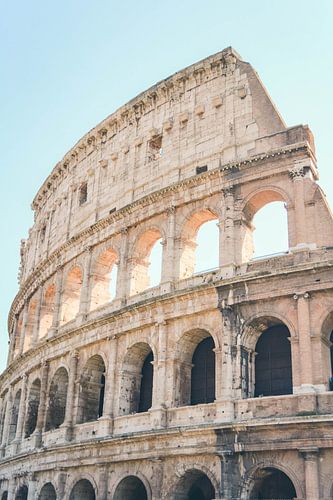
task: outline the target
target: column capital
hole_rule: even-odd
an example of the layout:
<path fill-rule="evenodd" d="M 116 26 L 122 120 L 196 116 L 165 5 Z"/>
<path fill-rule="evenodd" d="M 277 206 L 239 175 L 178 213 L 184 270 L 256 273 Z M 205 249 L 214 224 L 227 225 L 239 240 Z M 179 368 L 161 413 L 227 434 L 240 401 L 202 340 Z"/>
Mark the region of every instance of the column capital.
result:
<path fill-rule="evenodd" d="M 301 293 L 295 293 L 293 294 L 293 298 L 296 302 L 297 301 L 300 299 L 304 299 L 306 300 L 311 299 L 311 294 L 308 292 L 305 292 Z"/>
<path fill-rule="evenodd" d="M 230 196 L 234 196 L 235 192 L 235 186 L 233 185 L 231 186 L 225 187 L 221 189 L 221 191 L 224 197 Z"/>
<path fill-rule="evenodd" d="M 309 169 L 311 167 L 308 167 L 300 165 L 295 165 L 294 167 L 289 170 L 289 176 L 290 176 L 292 180 L 300 180 L 305 177 L 306 173 Z"/>

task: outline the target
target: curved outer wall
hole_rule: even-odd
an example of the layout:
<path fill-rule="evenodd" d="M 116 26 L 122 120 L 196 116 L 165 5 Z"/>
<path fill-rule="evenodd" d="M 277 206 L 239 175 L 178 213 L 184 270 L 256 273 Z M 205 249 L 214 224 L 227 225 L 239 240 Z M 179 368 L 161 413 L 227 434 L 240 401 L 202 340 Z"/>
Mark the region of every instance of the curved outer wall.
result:
<path fill-rule="evenodd" d="M 82 138 L 53 170 L 33 200 L 35 223 L 21 247 L 20 289 L 9 314 L 10 351 L 7 370 L 1 375 L 1 432 L 0 493 L 16 499 L 28 487 L 28 498 L 91 499 L 130 499 L 131 488 L 141 488 L 147 499 L 190 499 L 192 489 L 199 486 L 208 498 L 254 498 L 272 469 L 283 472 L 293 484 L 297 498 L 331 498 L 333 457 L 330 339 L 333 323 L 332 271 L 333 223 L 330 210 L 319 186 L 313 140 L 308 126 L 286 127 L 253 68 L 229 48 L 167 78 L 128 103 Z M 287 331 L 291 368 L 291 389 L 258 397 L 258 356 L 255 352 L 261 335 L 282 327 Z M 283 201 L 287 210 L 289 253 L 253 261 L 253 215 L 271 201 Z M 211 338 L 215 367 L 212 398 L 193 405 L 194 377 L 193 359 L 199 345 L 207 338 Z M 194 273 L 196 234 L 203 223 L 217 219 L 219 231 L 219 268 L 202 273 Z M 157 241 L 162 240 L 161 284 L 149 288 L 149 255 Z M 110 279 L 114 281 L 114 295 L 110 290 Z"/>

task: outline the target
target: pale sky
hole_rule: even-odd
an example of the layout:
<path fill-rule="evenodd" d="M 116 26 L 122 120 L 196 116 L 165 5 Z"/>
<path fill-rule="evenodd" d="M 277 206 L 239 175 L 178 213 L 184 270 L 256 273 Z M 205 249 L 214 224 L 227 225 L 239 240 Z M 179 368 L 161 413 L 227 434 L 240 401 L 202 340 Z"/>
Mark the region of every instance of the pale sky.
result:
<path fill-rule="evenodd" d="M 20 239 L 26 237 L 33 220 L 30 204 L 39 187 L 53 167 L 79 138 L 113 111 L 156 82 L 193 63 L 231 45 L 256 69 L 288 126 L 308 123 L 315 136 L 321 184 L 333 207 L 333 180 L 330 144 L 332 139 L 333 33 L 331 26 L 333 15 L 333 1 L 319 0 L 316 4 L 307 0 L 241 0 L 230 2 L 214 0 L 124 1 L 120 3 L 112 0 L 59 0 L 53 3 L 37 0 L 11 2 L 0 0 L 0 51 L 1 71 L 0 86 L 1 132 L 0 195 L 1 211 L 0 226 L 2 242 L 0 253 L 2 265 L 2 283 L 0 299 L 0 371 L 5 367 L 7 344 L 7 313 L 17 290 Z M 267 232 L 267 242 L 275 235 Z"/>

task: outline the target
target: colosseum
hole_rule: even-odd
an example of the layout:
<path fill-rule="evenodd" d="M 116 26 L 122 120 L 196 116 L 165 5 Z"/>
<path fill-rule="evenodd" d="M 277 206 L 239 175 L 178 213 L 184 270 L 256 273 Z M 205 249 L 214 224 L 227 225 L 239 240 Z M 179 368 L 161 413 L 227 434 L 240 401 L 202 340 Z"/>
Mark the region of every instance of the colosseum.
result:
<path fill-rule="evenodd" d="M 251 65 L 245 61 L 230 47 L 161 81 L 119 109 L 83 137 L 54 168 L 33 200 L 34 224 L 21 246 L 20 288 L 8 315 L 9 351 L 7 368 L 1 376 L 0 453 L 0 499 L 95 500 L 333 499 L 332 359 L 333 301 L 333 217 L 319 185 L 313 136 L 307 125 L 286 126 Z M 254 216 L 271 202 L 282 202 L 288 229 L 288 252 L 253 259 Z M 219 261 L 208 270 L 196 272 L 197 236 L 203 225 L 215 220 Z M 152 286 L 150 268 L 151 256 L 157 244 L 161 250 L 160 280 Z"/>

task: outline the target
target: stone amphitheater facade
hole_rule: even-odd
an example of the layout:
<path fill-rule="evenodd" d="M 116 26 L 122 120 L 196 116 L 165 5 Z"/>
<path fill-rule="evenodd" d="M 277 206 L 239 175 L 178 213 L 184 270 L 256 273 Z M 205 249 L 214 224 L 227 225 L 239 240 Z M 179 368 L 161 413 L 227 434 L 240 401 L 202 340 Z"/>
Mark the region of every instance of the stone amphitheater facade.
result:
<path fill-rule="evenodd" d="M 126 104 L 83 137 L 54 168 L 32 202 L 36 220 L 21 248 L 20 288 L 9 313 L 9 365 L 0 377 L 1 413 L 0 499 L 131 500 L 192 500 L 277 498 L 332 499 L 333 472 L 333 392 L 328 391 L 332 372 L 331 334 L 333 327 L 333 218 L 318 180 L 313 136 L 307 126 L 286 127 L 254 69 L 230 47 L 165 79 Z M 281 255 L 253 260 L 253 216 L 272 201 L 283 201 L 287 212 L 289 251 Z M 216 219 L 219 231 L 219 267 L 195 274 L 196 236 L 201 225 Z M 157 241 L 162 241 L 161 281 L 157 286 L 149 287 L 150 254 Z"/>

